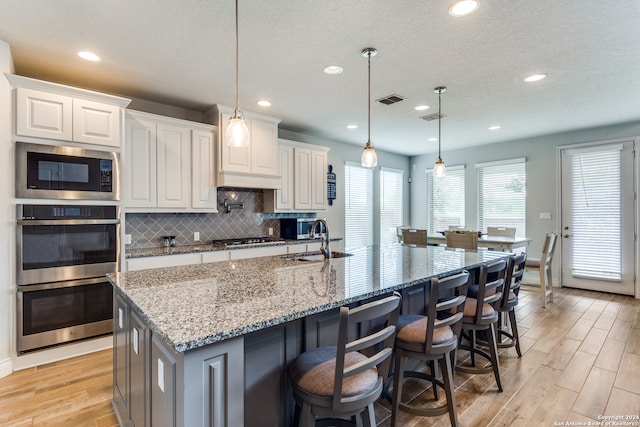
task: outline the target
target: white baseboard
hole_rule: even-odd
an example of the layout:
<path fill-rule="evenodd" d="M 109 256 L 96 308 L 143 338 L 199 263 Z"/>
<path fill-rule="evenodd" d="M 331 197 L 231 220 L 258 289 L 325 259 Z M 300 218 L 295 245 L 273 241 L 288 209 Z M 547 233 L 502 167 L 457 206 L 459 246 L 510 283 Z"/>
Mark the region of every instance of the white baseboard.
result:
<path fill-rule="evenodd" d="M 7 358 L 7 359 L 0 361 L 0 378 L 10 375 L 13 371 L 13 365 L 12 360 L 11 358 Z"/>
<path fill-rule="evenodd" d="M 96 339 L 83 341 L 60 346 L 45 350 L 32 352 L 17 356 L 13 360 L 13 370 L 15 371 L 46 364 L 87 354 L 111 348 L 113 344 L 113 339 L 111 335 L 102 337 Z"/>

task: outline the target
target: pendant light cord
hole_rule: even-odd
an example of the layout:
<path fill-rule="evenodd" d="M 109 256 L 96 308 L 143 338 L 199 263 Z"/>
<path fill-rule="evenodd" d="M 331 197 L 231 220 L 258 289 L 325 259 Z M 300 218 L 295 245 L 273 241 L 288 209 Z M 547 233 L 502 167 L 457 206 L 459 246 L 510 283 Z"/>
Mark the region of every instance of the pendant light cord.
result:
<path fill-rule="evenodd" d="M 239 100 L 239 58 L 238 60 L 239 54 L 239 44 L 238 15 L 238 0 L 235 0 L 235 40 L 236 56 L 235 60 L 236 60 L 235 64 L 236 68 L 235 77 L 236 101 L 236 108 L 235 115 L 238 116 Z"/>
<path fill-rule="evenodd" d="M 438 121 L 439 126 L 438 131 L 438 138 L 439 148 L 438 155 L 438 159 L 441 160 L 441 120 L 442 116 L 441 111 L 441 95 L 442 91 L 440 89 L 439 91 L 439 108 L 438 117 L 439 123 Z"/>
<path fill-rule="evenodd" d="M 368 52 L 367 57 L 368 55 L 368 138 L 367 145 L 370 145 L 371 141 L 370 140 L 370 128 L 371 122 L 370 118 L 371 114 L 371 104 L 370 100 L 371 84 L 370 85 L 371 77 L 371 69 L 370 64 L 371 56 L 371 52 Z"/>

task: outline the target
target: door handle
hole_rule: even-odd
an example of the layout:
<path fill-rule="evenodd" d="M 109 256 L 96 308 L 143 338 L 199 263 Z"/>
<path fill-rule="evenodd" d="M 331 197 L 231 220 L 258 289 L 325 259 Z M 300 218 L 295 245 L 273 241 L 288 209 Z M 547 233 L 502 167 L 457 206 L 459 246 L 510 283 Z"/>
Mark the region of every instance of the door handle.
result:
<path fill-rule="evenodd" d="M 564 238 L 568 238 L 572 236 L 568 234 L 564 234 L 563 236 Z"/>

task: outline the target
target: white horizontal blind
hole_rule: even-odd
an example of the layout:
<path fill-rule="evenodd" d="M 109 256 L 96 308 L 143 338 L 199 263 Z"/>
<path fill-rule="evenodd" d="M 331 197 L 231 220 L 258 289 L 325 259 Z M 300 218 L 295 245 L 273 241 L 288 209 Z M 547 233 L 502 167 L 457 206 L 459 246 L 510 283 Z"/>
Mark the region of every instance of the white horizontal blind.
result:
<path fill-rule="evenodd" d="M 373 244 L 373 170 L 370 168 L 365 168 L 348 162 L 345 166 L 345 249 L 359 248 Z"/>
<path fill-rule="evenodd" d="M 447 230 L 451 226 L 465 226 L 465 170 L 464 166 L 447 167 L 446 176 L 439 178 L 434 178 L 432 170 L 427 170 L 427 227 L 430 232 Z"/>
<path fill-rule="evenodd" d="M 619 147 L 602 151 L 581 152 L 571 155 L 571 176 L 573 193 L 571 209 L 573 221 L 571 233 L 572 255 L 572 275 L 577 276 L 610 280 L 621 280 L 621 244 L 622 240 L 621 219 L 621 151 Z"/>
<path fill-rule="evenodd" d="M 505 161 L 477 164 L 478 202 L 478 216 L 477 220 L 478 230 L 486 232 L 487 227 L 516 227 L 516 237 L 526 237 L 526 182 L 525 159 L 514 159 Z"/>
<path fill-rule="evenodd" d="M 402 226 L 403 216 L 403 180 L 404 174 L 402 170 L 380 169 L 380 244 L 381 246 L 397 243 L 397 227 Z"/>

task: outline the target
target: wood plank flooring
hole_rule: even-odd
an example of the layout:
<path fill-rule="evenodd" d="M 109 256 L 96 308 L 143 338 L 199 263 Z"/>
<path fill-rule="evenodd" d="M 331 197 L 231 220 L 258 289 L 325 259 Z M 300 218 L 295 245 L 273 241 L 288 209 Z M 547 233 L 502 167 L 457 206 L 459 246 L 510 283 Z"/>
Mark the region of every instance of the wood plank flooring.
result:
<path fill-rule="evenodd" d="M 523 357 L 518 359 L 514 348 L 502 349 L 500 353 L 501 373 L 504 392 L 498 392 L 492 375 L 455 374 L 456 395 L 459 419 L 462 426 L 553 426 L 563 422 L 595 422 L 602 415 L 636 416 L 640 414 L 640 301 L 628 297 L 578 290 L 560 289 L 555 291 L 555 301 L 546 309 L 541 308 L 540 294 L 523 291 L 517 311 Z M 0 426 L 20 427 L 24 426 L 105 427 L 118 426 L 111 406 L 112 382 L 112 351 L 104 351 L 93 354 L 17 372 L 0 380 Z M 404 427 L 449 426 L 448 416 L 424 418 L 402 413 L 398 423 Z M 432 398 L 432 393 L 419 385 L 406 383 L 405 390 L 419 401 Z M 380 427 L 388 427 L 390 414 L 385 403 L 376 404 L 376 416 Z"/>

